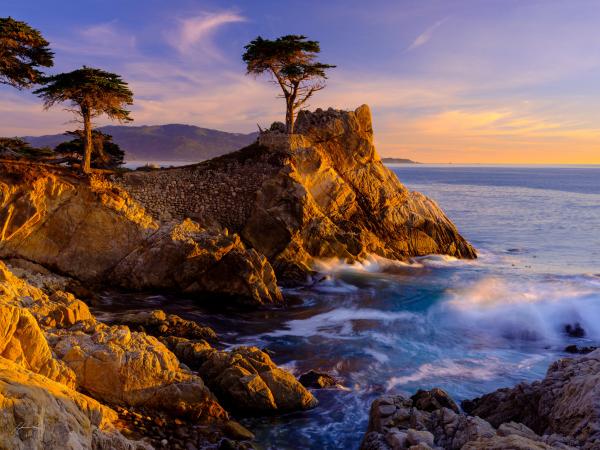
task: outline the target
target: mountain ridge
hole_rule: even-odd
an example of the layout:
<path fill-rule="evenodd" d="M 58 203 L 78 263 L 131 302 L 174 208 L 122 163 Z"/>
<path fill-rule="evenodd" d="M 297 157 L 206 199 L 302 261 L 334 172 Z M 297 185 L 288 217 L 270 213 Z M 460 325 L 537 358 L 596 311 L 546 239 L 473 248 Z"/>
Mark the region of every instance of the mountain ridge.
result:
<path fill-rule="evenodd" d="M 200 161 L 213 158 L 239 149 L 248 145 L 257 139 L 258 133 L 233 133 L 192 125 L 175 123 L 162 125 L 145 125 L 133 126 L 111 125 L 99 127 L 99 130 L 113 136 L 113 142 L 117 143 L 126 153 L 126 160 Z M 24 136 L 23 138 L 33 146 L 40 147 L 48 146 L 53 147 L 70 139 L 63 134 L 52 134 L 38 136 Z"/>

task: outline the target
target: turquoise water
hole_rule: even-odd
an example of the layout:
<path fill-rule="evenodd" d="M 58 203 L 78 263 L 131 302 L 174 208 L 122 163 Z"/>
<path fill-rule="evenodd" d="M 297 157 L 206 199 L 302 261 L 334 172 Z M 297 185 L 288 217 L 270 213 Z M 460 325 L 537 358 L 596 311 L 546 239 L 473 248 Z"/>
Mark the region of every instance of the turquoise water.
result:
<path fill-rule="evenodd" d="M 404 184 L 435 199 L 478 250 L 481 258 L 473 262 L 441 257 L 425 257 L 406 265 L 373 259 L 361 265 L 347 266 L 335 261 L 323 261 L 320 269 L 328 275 L 325 281 L 311 289 L 286 291 L 291 306 L 284 310 L 215 314 L 201 311 L 194 302 L 181 300 L 157 304 L 214 327 L 229 345 L 250 344 L 271 349 L 275 361 L 298 374 L 313 368 L 335 374 L 346 388 L 314 391 L 321 404 L 315 410 L 274 418 L 248 419 L 244 421 L 257 435 L 260 449 L 357 449 L 366 427 L 370 402 L 382 393 L 412 393 L 418 388 L 443 387 L 457 400 L 474 397 L 500 387 L 543 377 L 549 363 L 561 356 L 567 344 L 596 344 L 600 342 L 600 167 L 403 166 L 392 167 Z M 586 337 L 577 339 L 565 335 L 564 326 L 578 323 L 586 330 Z"/>

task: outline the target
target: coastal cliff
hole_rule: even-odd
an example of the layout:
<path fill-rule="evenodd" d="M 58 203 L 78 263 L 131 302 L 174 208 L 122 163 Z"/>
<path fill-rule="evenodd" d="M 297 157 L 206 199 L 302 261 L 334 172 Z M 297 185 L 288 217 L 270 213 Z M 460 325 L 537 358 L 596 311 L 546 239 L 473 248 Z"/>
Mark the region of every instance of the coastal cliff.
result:
<path fill-rule="evenodd" d="M 233 297 L 240 302 L 256 304 L 280 303 L 282 299 L 272 268 L 264 256 L 245 246 L 237 235 L 212 228 L 204 228 L 189 220 L 160 224 L 147 214 L 141 206 L 122 189 L 100 176 L 80 177 L 68 171 L 42 165 L 0 162 L 0 258 L 20 258 L 40 264 L 53 271 L 73 277 L 90 286 L 108 285 L 136 290 L 158 289 L 194 293 L 206 292 Z"/>
<path fill-rule="evenodd" d="M 369 106 L 363 105 L 354 111 L 318 110 L 314 112 L 302 111 L 298 116 L 294 136 L 272 131 L 263 132 L 256 143 L 242 150 L 193 166 L 145 172 L 134 172 L 114 177 L 114 181 L 123 187 L 158 221 L 191 218 L 203 224 L 216 224 L 240 235 L 246 245 L 265 255 L 275 270 L 280 282 L 297 282 L 305 280 L 315 258 L 339 258 L 349 262 L 361 260 L 372 254 L 399 260 L 426 254 L 444 254 L 462 258 L 474 258 L 477 254 L 434 201 L 419 193 L 409 191 L 381 161 L 374 147 L 372 121 Z"/>
<path fill-rule="evenodd" d="M 145 172 L 139 171 L 112 176 L 80 177 L 62 168 L 15 162 L 0 162 L 0 258 L 21 258 L 93 285 L 108 285 L 134 290 L 166 290 L 192 294 L 209 293 L 224 295 L 246 304 L 280 304 L 283 300 L 278 284 L 302 284 L 313 271 L 314 259 L 337 258 L 350 262 L 360 261 L 372 254 L 399 260 L 434 253 L 466 258 L 476 258 L 475 251 L 431 198 L 405 188 L 393 173 L 384 166 L 374 148 L 370 109 L 365 105 L 352 112 L 334 110 L 299 113 L 294 136 L 275 131 L 263 132 L 256 143 L 240 151 L 193 166 Z"/>

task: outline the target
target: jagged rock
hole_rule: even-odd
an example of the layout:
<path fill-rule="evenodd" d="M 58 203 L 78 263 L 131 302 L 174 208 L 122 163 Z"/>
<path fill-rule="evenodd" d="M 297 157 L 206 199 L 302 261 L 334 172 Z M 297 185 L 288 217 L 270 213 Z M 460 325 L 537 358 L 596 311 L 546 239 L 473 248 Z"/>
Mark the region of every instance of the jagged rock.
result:
<path fill-rule="evenodd" d="M 458 406 L 446 392 L 438 388 L 434 388 L 428 391 L 422 390 L 418 390 L 411 398 L 415 407 L 421 410 L 432 412 L 442 408 L 447 408 L 452 410 L 457 413 L 460 413 Z"/>
<path fill-rule="evenodd" d="M 75 387 L 75 374 L 63 363 L 54 358 L 42 331 L 34 317 L 28 310 L 14 306 L 8 306 L 0 304 L 0 356 L 16 363 L 25 368 L 59 382 L 69 387 Z"/>
<path fill-rule="evenodd" d="M 252 249 L 247 249 L 237 235 L 221 230 L 205 229 L 188 220 L 178 224 L 158 224 L 122 189 L 100 176 L 85 178 L 76 176 L 68 171 L 37 164 L 25 164 L 1 162 L 0 170 L 0 257 L 18 257 L 53 269 L 87 283 L 106 283 L 132 289 L 169 289 L 195 293 L 206 291 L 241 298 L 251 304 L 280 303 L 282 299 L 272 268 L 264 256 Z"/>
<path fill-rule="evenodd" d="M 155 338 L 142 333 L 132 332 L 125 326 L 108 326 L 103 324 L 87 322 L 67 330 L 57 330 L 48 336 L 49 341 L 60 359 L 64 361 L 76 374 L 78 384 L 95 398 L 108 403 L 150 407 L 167 410 L 186 417 L 222 419 L 228 416 L 200 378 L 181 368 L 178 360 L 166 347 Z"/>
<path fill-rule="evenodd" d="M 154 310 L 150 311 L 141 311 L 117 315 L 112 321 L 121 324 L 126 325 L 132 330 L 145 332 L 156 337 L 170 337 L 170 336 L 188 339 L 202 339 L 210 341 L 215 341 L 217 337 L 216 333 L 211 328 L 202 326 L 193 321 L 184 319 L 174 314 L 168 314 L 161 310 Z"/>
<path fill-rule="evenodd" d="M 5 358 L 0 356 L 0 448 L 15 450 L 79 450 L 83 449 L 100 450 L 110 449 L 117 450 L 150 450 L 150 446 L 124 438 L 115 428 L 114 423 L 118 415 L 112 410 L 102 405 L 96 401 L 44 376 L 36 374 Z"/>
<path fill-rule="evenodd" d="M 459 235 L 455 227 L 434 202 L 421 194 L 407 190 L 391 171 L 382 164 L 373 144 L 373 134 L 370 109 L 364 105 L 353 112 L 331 110 L 299 113 L 295 128 L 297 134 L 291 136 L 268 133 L 259 136 L 259 143 L 271 151 L 285 152 L 286 156 L 279 172 L 265 182 L 256 195 L 256 203 L 241 232 L 244 239 L 270 259 L 280 278 L 304 272 L 313 257 L 336 257 L 354 261 L 373 253 L 392 259 L 405 259 L 411 256 L 439 253 L 460 257 L 472 258 L 476 256 L 473 248 Z"/>
<path fill-rule="evenodd" d="M 298 380 L 304 386 L 308 388 L 323 389 L 321 388 L 335 387 L 337 384 L 336 380 L 331 375 L 324 373 L 318 372 L 311 370 L 305 373 L 300 376 Z"/>
<path fill-rule="evenodd" d="M 438 388 L 431 391 L 420 391 L 411 398 L 400 396 L 384 396 L 374 401 L 371 407 L 368 430 L 361 445 L 361 450 L 374 450 L 425 449 L 442 448 L 446 450 L 471 450 L 494 449 L 501 450 L 508 449 L 527 450 L 573 449 L 554 436 L 539 436 L 522 424 L 512 423 L 504 423 L 496 430 L 492 425 L 481 418 L 467 415 L 441 405 L 445 403 L 456 408 L 456 403 L 442 390 Z"/>
<path fill-rule="evenodd" d="M 557 434 L 573 439 L 578 446 L 585 449 L 591 449 L 600 447 L 600 350 L 596 350 L 586 355 L 572 359 L 562 359 L 552 364 L 543 380 L 530 383 L 522 383 L 512 388 L 504 388 L 470 401 L 462 402 L 463 409 L 471 414 L 477 415 L 487 420 L 494 426 L 511 421 L 522 423 L 538 434 Z"/>
<path fill-rule="evenodd" d="M 229 352 L 224 352 L 212 349 L 203 355 L 205 362 L 199 367 L 199 372 L 202 377 L 223 403 L 240 412 L 249 413 L 264 413 L 284 412 L 307 409 L 316 406 L 317 402 L 313 395 L 302 386 L 292 374 L 276 366 L 267 354 L 254 347 L 239 347 Z"/>
<path fill-rule="evenodd" d="M 202 228 L 197 223 L 186 219 L 180 224 L 160 230 L 134 251 L 129 254 L 114 267 L 112 275 L 117 283 L 136 290 L 164 288 L 177 289 L 187 293 L 212 292 L 232 296 L 239 296 L 249 304 L 272 303 L 282 303 L 282 296 L 277 286 L 275 276 L 272 268 L 264 256 L 251 249 L 246 249 L 239 236 L 226 234 Z"/>

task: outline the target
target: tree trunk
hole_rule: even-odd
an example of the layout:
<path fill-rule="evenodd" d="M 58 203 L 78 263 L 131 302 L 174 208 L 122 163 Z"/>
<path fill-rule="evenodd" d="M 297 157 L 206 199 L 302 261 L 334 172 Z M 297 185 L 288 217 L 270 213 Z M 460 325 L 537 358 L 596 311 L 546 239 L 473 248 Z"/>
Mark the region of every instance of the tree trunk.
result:
<path fill-rule="evenodd" d="M 90 112 L 87 108 L 82 108 L 82 112 L 84 124 L 84 153 L 82 163 L 82 169 L 84 173 L 91 173 L 91 157 L 93 149 L 92 134 L 92 130 Z"/>
<path fill-rule="evenodd" d="M 287 100 L 286 111 L 286 130 L 288 134 L 293 134 L 294 128 L 294 108 L 293 106 L 294 102 L 293 98 L 291 98 Z"/>

